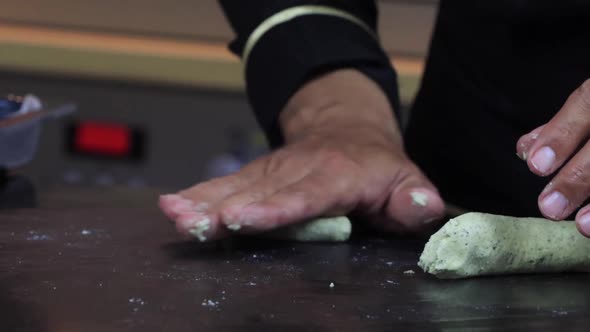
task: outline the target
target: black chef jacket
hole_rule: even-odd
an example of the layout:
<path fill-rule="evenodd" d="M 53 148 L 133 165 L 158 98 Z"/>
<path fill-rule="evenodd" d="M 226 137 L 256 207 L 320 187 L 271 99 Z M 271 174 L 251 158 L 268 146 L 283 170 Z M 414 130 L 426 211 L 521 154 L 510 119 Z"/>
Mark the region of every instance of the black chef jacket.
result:
<path fill-rule="evenodd" d="M 473 210 L 520 216 L 539 215 L 537 196 L 548 181 L 531 173 L 524 162 L 515 155 L 515 145 L 519 137 L 549 120 L 560 108 L 568 96 L 590 76 L 590 0 L 484 0 L 441 0 L 424 75 L 404 136 L 407 152 L 439 189 L 445 201 Z M 387 56 L 375 38 L 359 25 L 345 19 L 324 15 L 305 15 L 278 25 L 264 34 L 250 53 L 246 67 L 247 92 L 258 120 L 274 148 L 283 144 L 277 121 L 279 113 L 291 95 L 305 82 L 316 75 L 340 68 L 355 68 L 376 82 L 388 96 L 393 109 L 399 110 L 396 77 Z M 347 12 L 362 20 L 371 30 L 376 30 L 377 9 L 373 0 L 254 0 L 220 0 L 237 36 L 229 48 L 241 56 L 247 39 L 264 20 L 281 11 L 295 6 L 312 5 L 330 6 Z"/>

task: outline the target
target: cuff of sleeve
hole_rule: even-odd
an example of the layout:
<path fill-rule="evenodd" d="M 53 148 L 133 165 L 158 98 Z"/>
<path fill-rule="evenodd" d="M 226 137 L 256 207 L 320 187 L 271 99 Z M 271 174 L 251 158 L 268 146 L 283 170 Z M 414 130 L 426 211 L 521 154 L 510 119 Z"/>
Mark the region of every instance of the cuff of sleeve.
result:
<path fill-rule="evenodd" d="M 278 122 L 278 117 L 288 100 L 300 86 L 313 77 L 333 70 L 345 68 L 357 69 L 378 84 L 386 94 L 394 110 L 398 111 L 399 101 L 396 76 L 389 59 L 376 40 L 361 27 L 342 18 L 310 15 L 276 26 L 260 39 L 250 54 L 246 70 L 247 92 L 258 121 L 273 148 L 283 145 L 284 141 Z"/>

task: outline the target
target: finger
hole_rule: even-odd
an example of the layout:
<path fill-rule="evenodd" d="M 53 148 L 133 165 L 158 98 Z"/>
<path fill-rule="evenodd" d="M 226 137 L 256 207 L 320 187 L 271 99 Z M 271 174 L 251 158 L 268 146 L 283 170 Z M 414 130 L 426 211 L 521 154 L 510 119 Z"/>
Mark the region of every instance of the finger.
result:
<path fill-rule="evenodd" d="M 239 211 L 245 206 L 254 202 L 261 200 L 286 186 L 298 181 L 309 172 L 308 168 L 303 165 L 298 165 L 296 161 L 292 162 L 282 163 L 283 157 L 275 155 L 262 160 L 255 166 L 258 174 L 264 173 L 265 177 L 259 177 L 259 180 L 248 184 L 248 185 L 232 192 L 228 191 L 223 195 L 218 195 L 216 200 L 212 199 L 207 203 L 207 208 L 196 212 L 203 212 L 206 216 L 211 224 L 211 229 L 221 231 L 228 225 L 233 224 L 231 220 L 227 220 L 226 216 L 225 224 L 218 227 L 221 212 L 226 210 Z M 177 221 L 177 229 L 184 234 L 189 233 L 188 227 L 194 228 L 194 221 L 189 217 L 187 222 Z M 207 238 L 218 238 L 216 234 L 209 230 Z"/>
<path fill-rule="evenodd" d="M 527 160 L 528 154 L 530 149 L 538 137 L 540 133 L 546 125 L 541 125 L 519 139 L 517 143 L 517 153 L 518 157 L 525 161 Z"/>
<path fill-rule="evenodd" d="M 173 194 L 161 195 L 159 199 L 159 207 L 169 219 L 174 220 L 180 215 L 190 211 L 199 212 L 203 212 L 207 210 L 211 204 L 231 193 L 237 186 L 239 179 L 236 179 L 237 174 L 228 176 L 212 180 L 198 185 L 185 191 L 181 191 L 180 194 Z"/>
<path fill-rule="evenodd" d="M 590 238 L 590 205 L 586 205 L 585 207 L 579 210 L 576 216 L 577 230 L 578 228 L 579 232 L 585 236 Z"/>
<path fill-rule="evenodd" d="M 239 223 L 231 218 L 240 219 L 241 211 L 244 207 L 263 200 L 282 189 L 291 185 L 299 181 L 306 176 L 309 170 L 301 167 L 293 168 L 288 167 L 269 175 L 243 190 L 225 198 L 213 207 L 209 208 L 209 213 L 214 214 L 220 214 L 224 224 L 231 225 Z"/>
<path fill-rule="evenodd" d="M 240 217 L 243 207 L 255 202 L 262 200 L 276 192 L 282 188 L 300 180 L 305 174 L 306 169 L 300 168 L 297 170 L 291 170 L 287 169 L 283 172 L 276 172 L 262 179 L 241 191 L 228 196 L 206 210 L 206 215 L 210 223 L 214 224 L 207 233 L 207 239 L 218 238 L 223 235 L 216 234 L 215 231 L 227 234 L 227 228 L 232 229 L 238 223 L 233 220 Z M 189 218 L 185 224 L 180 219 L 177 223 L 177 228 L 180 232 L 185 234 L 190 232 L 189 228 L 194 228 L 195 220 Z M 233 213 L 224 213 L 224 211 L 233 211 Z M 193 235 L 200 235 L 193 231 Z M 224 220 L 223 225 L 219 221 Z"/>
<path fill-rule="evenodd" d="M 545 176 L 551 174 L 561 166 L 579 147 L 584 142 L 588 139 L 590 132 L 590 79 L 578 88 L 575 92 L 571 94 L 562 108 L 545 126 L 529 151 L 531 156 L 528 160 L 528 164 L 531 171 L 538 175 Z"/>
<path fill-rule="evenodd" d="M 274 173 L 283 173 L 287 178 L 296 176 L 300 172 L 306 170 L 308 165 L 297 165 L 292 162 L 292 158 L 288 158 L 289 153 L 284 151 L 277 151 L 270 155 L 262 157 L 250 163 L 236 173 L 227 176 L 214 179 L 197 185 L 179 192 L 179 195 L 203 206 L 205 205 L 209 208 L 219 203 L 227 198 L 239 192 L 246 190 L 260 180 Z"/>
<path fill-rule="evenodd" d="M 199 240 L 204 241 L 223 237 L 224 230 L 218 227 L 218 219 L 214 218 L 216 216 L 206 214 L 209 207 L 225 197 L 255 181 L 262 173 L 260 166 L 261 162 L 255 162 L 237 173 L 227 176 L 218 178 L 202 183 L 182 191 L 178 194 L 166 195 L 162 195 L 159 200 L 159 206 L 166 216 L 175 222 L 178 232 L 187 236 L 197 237 Z"/>
<path fill-rule="evenodd" d="M 164 195 L 160 196 L 159 205 L 162 211 L 171 219 L 176 219 L 180 214 L 189 210 L 197 212 L 205 212 L 212 205 L 237 191 L 248 186 L 262 176 L 264 169 L 265 157 L 255 161 L 234 174 L 213 179 L 196 185 L 190 188 L 181 191 L 177 194 Z"/>
<path fill-rule="evenodd" d="M 181 213 L 175 220 L 177 231 L 181 234 L 191 238 L 195 238 L 201 242 L 214 241 L 228 236 L 229 232 L 225 228 L 214 215 L 191 211 L 189 212 Z"/>
<path fill-rule="evenodd" d="M 586 144 L 559 172 L 543 191 L 539 197 L 539 207 L 542 214 L 550 219 L 559 220 L 567 217 L 589 197 L 590 193 L 590 144 Z"/>
<path fill-rule="evenodd" d="M 386 208 L 386 215 L 390 218 L 392 222 L 397 222 L 409 230 L 416 231 L 426 228 L 431 223 L 444 217 L 445 209 L 444 203 L 437 190 L 418 168 L 412 165 L 408 165 L 404 174 L 393 185 L 389 199 Z"/>
<path fill-rule="evenodd" d="M 191 211 L 193 207 L 193 203 L 179 195 L 171 194 L 166 195 L 161 195 L 159 198 L 159 207 L 163 212 L 169 219 L 173 219 L 177 218 L 180 213 L 186 211 Z"/>
<path fill-rule="evenodd" d="M 245 233 L 255 233 L 262 232 L 294 223 L 320 216 L 328 216 L 343 215 L 352 210 L 353 205 L 357 198 L 352 195 L 342 195 L 349 192 L 351 181 L 334 181 L 332 176 L 320 173 L 315 171 L 297 182 L 285 187 L 264 199 L 240 208 L 229 208 L 222 211 L 221 216 L 223 222 L 227 224 L 230 229 Z"/>
<path fill-rule="evenodd" d="M 177 194 L 197 204 L 201 203 L 202 204 L 212 205 L 230 195 L 247 187 L 263 176 L 263 162 L 258 161 L 244 168 L 236 173 L 206 181 L 184 190 L 181 191 Z"/>

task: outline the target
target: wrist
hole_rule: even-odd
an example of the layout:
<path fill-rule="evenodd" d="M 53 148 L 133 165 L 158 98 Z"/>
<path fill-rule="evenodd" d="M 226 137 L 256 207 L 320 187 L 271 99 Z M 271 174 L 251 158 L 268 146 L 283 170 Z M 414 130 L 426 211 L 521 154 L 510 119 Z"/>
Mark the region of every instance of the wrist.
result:
<path fill-rule="evenodd" d="M 370 134 L 379 134 L 390 140 L 401 142 L 401 134 L 388 99 L 379 86 L 356 70 L 342 69 L 323 75 L 306 83 L 292 96 L 280 116 L 279 121 L 286 143 L 299 137 L 314 133 L 355 132 L 361 131 Z"/>

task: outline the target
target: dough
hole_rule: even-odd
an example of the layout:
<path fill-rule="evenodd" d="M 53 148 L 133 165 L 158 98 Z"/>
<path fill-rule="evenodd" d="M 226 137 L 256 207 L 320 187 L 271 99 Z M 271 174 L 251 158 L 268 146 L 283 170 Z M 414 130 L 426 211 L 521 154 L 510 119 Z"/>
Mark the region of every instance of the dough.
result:
<path fill-rule="evenodd" d="M 590 272 L 590 239 L 586 239 L 577 231 L 575 223 L 571 221 L 555 222 L 539 218 L 519 218 L 479 213 L 468 213 L 451 220 L 432 236 L 425 247 L 418 264 L 424 271 L 444 279 L 463 278 L 484 275 L 575 271 Z"/>
<path fill-rule="evenodd" d="M 287 240 L 292 240 L 304 242 L 343 242 L 348 240 L 350 236 L 352 227 L 350 220 L 346 217 L 342 216 L 341 217 L 327 218 L 320 218 L 304 223 L 285 227 L 265 234 L 265 236 Z"/>

